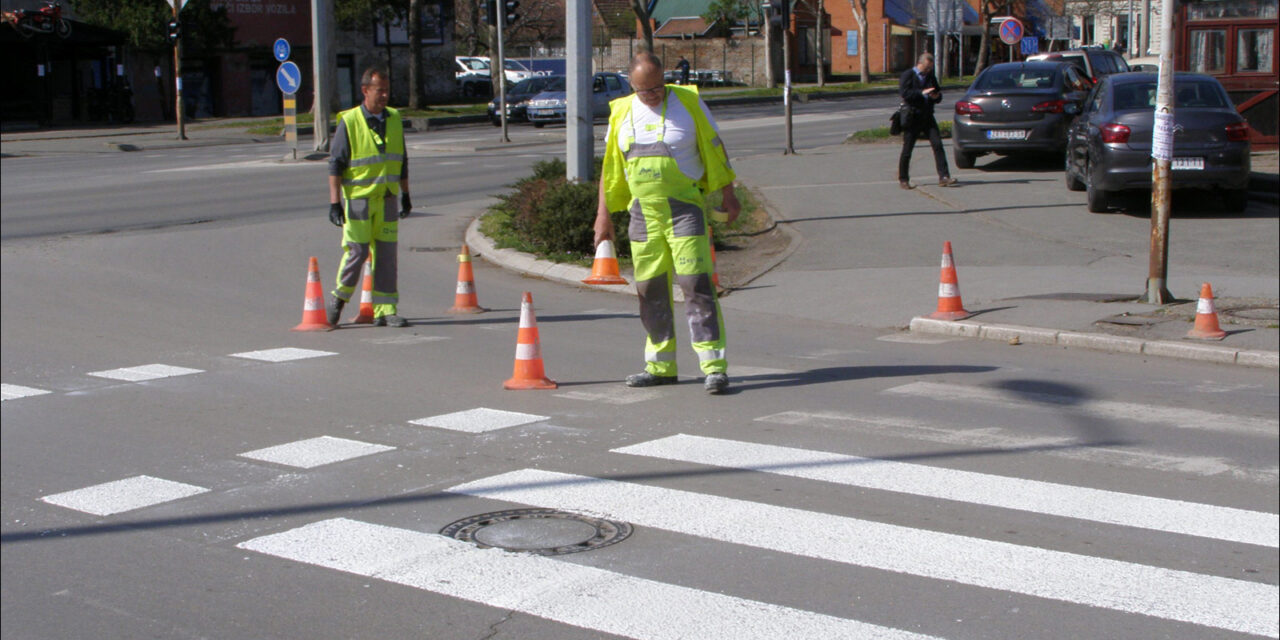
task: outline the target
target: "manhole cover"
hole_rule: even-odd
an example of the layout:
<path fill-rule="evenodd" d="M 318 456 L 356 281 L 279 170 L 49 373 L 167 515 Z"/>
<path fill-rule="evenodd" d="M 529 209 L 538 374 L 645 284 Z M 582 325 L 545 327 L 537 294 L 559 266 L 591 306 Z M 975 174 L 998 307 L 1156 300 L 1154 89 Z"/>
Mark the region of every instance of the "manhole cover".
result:
<path fill-rule="evenodd" d="M 627 538 L 633 532 L 629 523 L 589 517 L 550 509 L 518 509 L 476 515 L 452 523 L 441 530 L 440 534 L 483 547 L 492 547 L 547 556 L 573 553 L 591 550 L 614 544 Z"/>

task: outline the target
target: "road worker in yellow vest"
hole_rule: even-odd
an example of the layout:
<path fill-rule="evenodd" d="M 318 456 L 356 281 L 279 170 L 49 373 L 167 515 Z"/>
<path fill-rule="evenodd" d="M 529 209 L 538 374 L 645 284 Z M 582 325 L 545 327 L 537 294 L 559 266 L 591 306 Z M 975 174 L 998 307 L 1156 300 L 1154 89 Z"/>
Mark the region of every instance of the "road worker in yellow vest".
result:
<path fill-rule="evenodd" d="M 331 302 L 326 309 L 330 324 L 337 325 L 343 308 L 359 285 L 365 260 L 371 256 L 374 322 L 378 326 L 403 327 L 409 323 L 398 314 L 397 265 L 398 220 L 407 217 L 412 209 L 402 120 L 398 111 L 387 106 L 389 95 L 388 73 L 383 68 L 368 68 L 362 75 L 361 87 L 364 98 L 362 104 L 341 113 L 331 145 L 329 176 L 330 221 L 343 229 L 343 253 Z M 398 216 L 395 208 L 397 195 L 400 201 Z"/>
<path fill-rule="evenodd" d="M 645 52 L 633 58 L 629 75 L 635 94 L 612 101 L 594 230 L 596 244 L 615 237 L 609 212 L 627 210 L 631 216 L 628 228 L 642 323 L 647 333 L 644 371 L 626 378 L 627 387 L 643 387 L 671 384 L 677 381 L 676 338 L 671 296 L 673 281 L 683 289 L 692 346 L 698 356 L 707 392 L 721 394 L 728 388 L 725 328 L 713 282 L 705 194 L 720 190 L 728 221 L 736 220 L 741 209 L 733 188 L 734 175 L 714 121 L 695 88 L 663 84 L 663 64 L 654 54 Z"/>

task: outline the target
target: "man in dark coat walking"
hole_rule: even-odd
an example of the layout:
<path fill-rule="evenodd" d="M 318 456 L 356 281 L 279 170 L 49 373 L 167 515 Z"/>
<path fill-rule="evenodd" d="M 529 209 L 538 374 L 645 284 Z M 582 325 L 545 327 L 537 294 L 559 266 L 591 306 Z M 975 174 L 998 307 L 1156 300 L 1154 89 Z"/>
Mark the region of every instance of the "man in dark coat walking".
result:
<path fill-rule="evenodd" d="M 938 80 L 933 72 L 934 58 L 931 53 L 922 53 L 916 65 L 901 74 L 899 82 L 900 96 L 907 106 L 902 123 L 903 133 L 903 146 L 899 161 L 898 175 L 901 189 L 913 189 L 909 179 L 910 159 L 917 139 L 927 136 L 931 144 L 939 178 L 939 186 L 947 187 L 956 184 L 956 179 L 950 177 L 948 165 L 938 125 L 934 115 L 934 106 L 943 99 Z"/>

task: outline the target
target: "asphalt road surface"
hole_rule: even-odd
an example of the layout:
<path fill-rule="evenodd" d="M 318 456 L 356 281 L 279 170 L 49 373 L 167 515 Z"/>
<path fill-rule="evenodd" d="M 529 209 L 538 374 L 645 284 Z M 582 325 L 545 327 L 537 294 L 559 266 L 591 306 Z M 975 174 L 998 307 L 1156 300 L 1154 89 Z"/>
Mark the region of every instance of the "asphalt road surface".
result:
<path fill-rule="evenodd" d="M 338 233 L 324 219 L 324 163 L 277 164 L 268 145 L 4 159 L 0 366 L 3 378 L 0 634 L 6 638 L 826 638 L 1278 637 L 1278 400 L 1275 371 L 1044 348 L 918 337 L 806 316 L 751 290 L 736 292 L 727 319 L 733 393 L 707 396 L 681 330 L 680 386 L 627 390 L 619 381 L 640 367 L 643 339 L 633 299 L 521 277 L 475 262 L 481 315 L 451 316 L 461 230 L 485 199 L 535 161 L 561 152 L 553 145 L 474 151 L 491 127 L 411 136 L 416 213 L 401 224 L 401 293 L 410 328 L 347 327 L 331 333 L 295 334 L 307 255 L 317 255 L 326 285 L 338 260 Z M 886 100 L 801 106 L 797 147 L 812 149 L 883 119 Z M 554 391 L 508 392 L 521 295 L 532 292 L 547 373 L 561 385 Z M 509 553 L 438 535 L 449 524 L 480 514 L 548 508 L 588 519 L 490 516 L 475 538 L 518 548 L 593 546 L 616 535 L 601 517 L 631 532 L 615 544 L 562 555 Z M 720 117 L 735 157 L 779 152 L 781 135 L 762 109 L 740 109 Z"/>

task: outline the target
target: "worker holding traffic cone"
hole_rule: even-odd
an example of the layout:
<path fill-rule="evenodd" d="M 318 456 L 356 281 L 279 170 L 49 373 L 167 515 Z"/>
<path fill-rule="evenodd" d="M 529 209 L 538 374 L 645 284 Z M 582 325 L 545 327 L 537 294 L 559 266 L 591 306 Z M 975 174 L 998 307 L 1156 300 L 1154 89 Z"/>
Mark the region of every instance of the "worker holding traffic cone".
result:
<path fill-rule="evenodd" d="M 937 310 L 927 317 L 943 320 L 958 320 L 968 317 L 973 314 L 964 309 L 958 285 L 958 278 L 954 262 L 950 240 L 945 242 L 942 256 Z"/>
<path fill-rule="evenodd" d="M 470 253 L 468 246 L 464 243 L 457 258 L 459 263 L 455 300 L 454 306 L 449 309 L 449 313 L 460 314 L 480 313 L 486 310 L 478 305 L 478 302 Z"/>
<path fill-rule="evenodd" d="M 513 373 L 513 377 L 503 384 L 504 389 L 513 390 L 546 389 L 555 389 L 559 385 L 546 377 L 540 350 L 540 341 L 531 294 L 525 291 L 522 298 L 521 311 Z"/>
<path fill-rule="evenodd" d="M 591 275 L 582 281 L 585 284 L 606 285 L 628 284 L 626 280 L 621 277 L 615 249 L 612 240 L 604 240 L 597 246 Z"/>
<path fill-rule="evenodd" d="M 301 322 L 291 330 L 293 331 L 331 331 L 334 327 L 327 321 L 322 287 L 320 281 L 317 257 L 310 257 L 307 279 L 305 290 L 304 307 Z"/>
<path fill-rule="evenodd" d="M 1227 334 L 1220 327 L 1214 303 L 1214 298 L 1211 286 L 1207 282 L 1202 284 L 1197 305 L 1197 310 L 1193 329 L 1189 331 L 1186 337 L 1195 339 L 1210 340 L 1222 340 Z"/>

